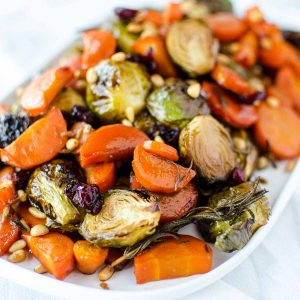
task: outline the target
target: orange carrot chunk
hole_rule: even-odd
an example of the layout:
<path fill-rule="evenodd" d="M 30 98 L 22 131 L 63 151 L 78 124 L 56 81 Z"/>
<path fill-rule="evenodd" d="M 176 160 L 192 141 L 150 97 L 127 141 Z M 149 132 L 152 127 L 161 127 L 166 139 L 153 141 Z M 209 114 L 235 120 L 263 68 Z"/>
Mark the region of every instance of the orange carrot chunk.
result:
<path fill-rule="evenodd" d="M 75 259 L 77 263 L 77 267 L 80 272 L 86 274 L 93 274 L 104 262 L 108 254 L 108 248 L 102 248 L 85 240 L 80 240 L 75 243 L 73 248 Z"/>
<path fill-rule="evenodd" d="M 162 26 L 164 21 L 163 18 L 162 13 L 158 11 L 154 10 L 143 10 L 141 14 L 141 20 L 145 22 L 149 22 L 152 23 L 158 27 L 160 27 Z"/>
<path fill-rule="evenodd" d="M 170 25 L 177 21 L 182 19 L 183 18 L 183 14 L 181 10 L 181 7 L 179 3 L 169 3 L 167 6 L 167 7 L 163 14 L 163 19 L 165 24 Z"/>
<path fill-rule="evenodd" d="M 72 70 L 68 67 L 60 67 L 51 69 L 34 79 L 30 83 L 26 88 L 22 96 L 21 101 L 21 105 L 26 112 L 31 116 L 37 116 L 46 112 L 48 108 L 50 103 L 54 100 L 55 96 L 72 80 L 73 76 Z"/>
<path fill-rule="evenodd" d="M 105 192 L 113 187 L 115 183 L 116 179 L 116 171 L 115 164 L 113 163 L 101 163 L 99 164 L 93 165 L 88 167 L 84 169 L 87 179 L 87 183 L 90 184 L 96 184 L 99 188 L 100 192 Z"/>
<path fill-rule="evenodd" d="M 161 36 L 157 35 L 153 35 L 138 39 L 132 46 L 133 52 L 142 55 L 147 55 L 151 52 L 154 60 L 157 64 L 159 73 L 166 77 L 176 77 L 177 73 L 175 66 L 170 58 L 166 48 L 164 40 Z"/>
<path fill-rule="evenodd" d="M 138 144 L 142 143 L 149 138 L 141 131 L 136 128 L 118 124 L 113 125 L 109 125 L 103 126 L 89 135 L 86 141 L 82 146 L 80 150 L 80 162 L 82 167 L 101 162 L 112 162 L 131 157 L 133 154 L 134 149 Z"/>
<path fill-rule="evenodd" d="M 268 96 L 274 97 L 278 99 L 280 101 L 280 105 L 290 107 L 290 108 L 293 107 L 294 104 L 293 99 L 292 99 L 287 95 L 286 94 L 284 90 L 283 90 L 279 87 L 275 85 L 274 85 L 267 87 L 267 92 Z"/>
<path fill-rule="evenodd" d="M 265 103 L 262 103 L 258 109 L 258 120 L 254 127 L 254 132 L 256 140 L 262 149 L 271 151 L 274 156 L 279 159 L 285 159 L 294 158 L 300 155 L 300 141 L 299 137 L 300 127 L 300 118 L 296 112 L 289 108 L 281 106 L 277 107 L 272 107 Z"/>
<path fill-rule="evenodd" d="M 146 283 L 146 282 L 190 276 L 196 274 L 208 273 L 212 267 L 212 261 L 213 253 L 211 248 L 203 241 L 194 237 L 186 235 L 180 235 L 180 241 L 173 238 L 167 238 L 162 242 L 157 244 L 134 258 L 134 270 L 136 278 L 136 283 L 141 284 Z"/>
<path fill-rule="evenodd" d="M 83 33 L 83 47 L 82 66 L 82 70 L 85 71 L 89 68 L 94 66 L 103 60 L 108 58 L 113 55 L 116 49 L 116 41 L 112 33 L 103 30 L 97 29 L 92 29 L 94 30 L 89 30 Z"/>
<path fill-rule="evenodd" d="M 10 204 L 15 200 L 15 188 L 13 183 L 13 179 L 14 169 L 11 167 L 7 166 L 0 170 L 0 216 L 5 207 Z"/>
<path fill-rule="evenodd" d="M 45 219 L 38 218 L 32 215 L 28 210 L 29 206 L 26 206 L 28 205 L 22 203 L 20 206 L 19 213 L 20 218 L 24 219 L 29 226 L 32 227 L 36 225 L 42 224 L 40 225 L 45 225 L 46 221 L 46 217 Z"/>
<path fill-rule="evenodd" d="M 134 189 L 138 190 L 140 189 L 144 189 L 142 185 L 139 182 L 136 177 L 133 173 L 131 173 L 130 178 L 130 189 Z"/>
<path fill-rule="evenodd" d="M 172 193 L 180 190 L 186 186 L 196 175 L 195 171 L 185 168 L 175 163 L 162 158 L 152 154 L 143 149 L 143 145 L 138 145 L 134 151 L 134 157 L 132 165 L 133 166 L 133 170 L 137 179 L 143 187 L 152 192 Z"/>
<path fill-rule="evenodd" d="M 256 108 L 252 105 L 241 104 L 233 100 L 232 96 L 227 93 L 222 88 L 215 84 L 207 82 L 202 83 L 202 92 L 211 110 L 213 115 L 214 115 L 221 120 L 229 124 L 234 127 L 241 128 L 247 128 L 253 125 L 257 120 L 257 113 Z"/>
<path fill-rule="evenodd" d="M 206 21 L 208 25 L 211 29 L 216 37 L 221 41 L 224 42 L 228 42 L 237 40 L 246 32 L 247 28 L 244 22 L 233 15 L 233 14 L 225 12 L 221 12 L 213 14 L 212 14 L 205 16 L 204 20 Z"/>
<path fill-rule="evenodd" d="M 0 256 L 4 255 L 12 244 L 18 239 L 18 228 L 12 225 L 11 225 L 10 221 L 7 217 L 0 221 Z"/>
<path fill-rule="evenodd" d="M 32 253 L 40 262 L 47 270 L 48 272 L 52 274 L 58 279 L 63 280 L 74 268 L 74 263 L 73 248 L 74 244 L 72 240 L 68 237 L 62 234 L 58 233 L 49 233 L 43 236 L 34 237 L 28 234 L 23 234 L 22 237 L 26 242 Z"/>
<path fill-rule="evenodd" d="M 177 150 L 173 147 L 166 144 L 160 142 L 154 141 L 148 140 L 150 141 L 145 141 L 143 144 L 143 148 L 148 152 L 161 157 L 164 158 L 174 161 L 177 161 L 179 158 Z"/>
<path fill-rule="evenodd" d="M 48 161 L 56 156 L 59 152 L 66 144 L 67 138 L 64 134 L 67 130 L 67 125 L 60 110 L 55 107 L 54 106 L 47 115 L 34 123 L 13 142 L 5 148 L 0 150 L 1 160 L 9 165 L 23 169 L 29 169 Z"/>

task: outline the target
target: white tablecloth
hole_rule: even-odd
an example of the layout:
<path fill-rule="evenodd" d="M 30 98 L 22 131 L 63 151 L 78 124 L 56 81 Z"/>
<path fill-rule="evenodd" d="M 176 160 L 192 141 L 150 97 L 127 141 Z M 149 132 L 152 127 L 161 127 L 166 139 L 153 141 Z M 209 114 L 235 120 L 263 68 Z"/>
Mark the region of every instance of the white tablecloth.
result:
<path fill-rule="evenodd" d="M 44 62 L 47 57 L 63 44 L 65 37 L 70 36 L 77 28 L 83 28 L 97 20 L 101 6 L 106 2 L 102 0 L 26 0 L 0 0 L 0 98 L 21 82 L 33 71 Z M 232 272 L 221 280 L 197 293 L 185 298 L 189 300 L 196 299 L 284 299 L 300 299 L 300 200 L 300 190 L 291 200 L 278 222 L 265 240 L 248 259 Z M 299 27 L 300 2 L 296 0 L 285 1 L 266 0 L 258 1 L 267 12 L 270 18 L 281 16 L 282 24 L 287 27 L 292 27 L 294 23 Z M 59 295 L 55 298 L 47 295 L 41 294 L 12 282 L 0 279 L 0 300 L 59 300 Z M 236 1 L 239 10 L 248 3 L 254 1 Z"/>

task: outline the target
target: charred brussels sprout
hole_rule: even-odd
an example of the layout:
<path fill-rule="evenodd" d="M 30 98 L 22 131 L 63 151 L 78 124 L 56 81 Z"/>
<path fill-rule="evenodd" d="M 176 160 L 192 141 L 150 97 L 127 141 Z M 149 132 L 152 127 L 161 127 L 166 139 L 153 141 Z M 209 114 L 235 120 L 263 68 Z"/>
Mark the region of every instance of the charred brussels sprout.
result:
<path fill-rule="evenodd" d="M 147 107 L 152 116 L 159 121 L 164 124 L 177 126 L 182 128 L 184 126 L 195 116 L 201 114 L 207 114 L 209 110 L 204 100 L 201 96 L 195 99 L 190 97 L 187 93 L 188 84 L 183 81 L 177 80 L 173 82 L 168 82 L 161 87 L 157 88 L 151 93 L 147 99 Z"/>
<path fill-rule="evenodd" d="M 211 184 L 218 181 L 222 181 L 226 180 L 235 166 L 235 156 L 232 147 L 232 141 L 230 135 L 223 126 L 215 119 L 211 116 L 196 116 L 181 132 L 179 140 L 180 154 L 187 163 L 193 162 L 195 168 L 202 179 L 207 183 Z"/>
<path fill-rule="evenodd" d="M 51 106 L 55 106 L 61 110 L 71 113 L 73 106 L 85 106 L 85 101 L 84 103 L 83 97 L 74 90 L 71 88 L 64 88 L 58 95 L 51 104 Z"/>
<path fill-rule="evenodd" d="M 160 217 L 160 212 L 156 198 L 144 191 L 134 191 L 115 189 L 117 190 L 111 190 L 104 195 L 104 203 L 102 209 L 99 214 L 94 216 L 89 214 L 86 215 L 83 222 L 80 227 L 79 232 L 88 241 L 96 243 L 100 246 L 105 247 L 122 247 L 134 245 L 138 241 L 151 234 L 155 231 L 155 228 L 158 224 Z"/>
<path fill-rule="evenodd" d="M 168 51 L 174 61 L 192 76 L 198 76 L 210 72 L 213 68 L 215 64 L 219 46 L 217 41 L 213 36 L 211 30 L 203 23 L 199 21 L 191 19 L 187 19 L 174 23 L 169 30 L 166 39 Z"/>
<path fill-rule="evenodd" d="M 132 107 L 137 115 L 145 106 L 145 100 L 151 85 L 147 74 L 141 65 L 129 61 L 115 62 L 111 60 L 105 60 L 95 67 L 95 70 L 98 76 L 98 82 L 88 85 L 87 90 L 87 103 L 89 107 L 100 119 L 103 123 L 111 123 L 120 121 L 125 118 L 125 111 L 127 107 Z"/>
<path fill-rule="evenodd" d="M 31 176 L 26 190 L 29 200 L 32 205 L 37 207 L 47 215 L 51 219 L 57 223 L 63 225 L 80 223 L 82 217 L 81 212 L 75 207 L 65 193 L 65 187 L 71 182 L 78 179 L 73 170 L 72 163 L 71 161 L 55 160 L 54 161 L 47 163 L 36 169 Z"/>
<path fill-rule="evenodd" d="M 231 252 L 243 248 L 258 228 L 266 224 L 270 214 L 270 206 L 267 197 L 263 196 L 262 198 L 249 206 L 248 209 L 241 213 L 237 218 L 225 221 L 207 221 L 199 223 L 199 228 L 206 240 L 214 243 L 215 247 L 225 252 Z M 230 203 L 234 198 L 241 197 L 241 198 L 251 194 L 255 188 L 256 182 L 246 182 L 218 193 L 210 197 L 208 203 L 208 207 L 215 208 L 222 202 L 227 201 Z"/>
<path fill-rule="evenodd" d="M 127 53 L 131 53 L 131 49 L 133 44 L 135 41 L 139 36 L 138 34 L 129 32 L 126 27 L 126 25 L 125 23 L 121 21 L 118 21 L 113 24 L 113 30 L 114 34 L 117 39 L 118 46 L 120 49 L 121 50 Z"/>

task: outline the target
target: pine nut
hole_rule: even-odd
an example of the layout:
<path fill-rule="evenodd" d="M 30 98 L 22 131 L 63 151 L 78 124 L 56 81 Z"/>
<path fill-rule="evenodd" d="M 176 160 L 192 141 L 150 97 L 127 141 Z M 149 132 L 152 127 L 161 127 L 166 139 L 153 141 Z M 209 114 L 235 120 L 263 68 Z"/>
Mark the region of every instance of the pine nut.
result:
<path fill-rule="evenodd" d="M 267 104 L 271 107 L 275 108 L 279 106 L 280 102 L 279 103 L 279 99 L 275 98 L 277 97 L 269 96 L 266 100 Z"/>
<path fill-rule="evenodd" d="M 187 90 L 187 94 L 191 97 L 194 98 L 194 99 L 199 97 L 201 89 L 201 87 L 200 83 L 196 83 L 191 85 L 190 85 Z"/>
<path fill-rule="evenodd" d="M 111 56 L 111 59 L 115 62 L 121 62 L 125 60 L 126 58 L 126 54 L 123 52 L 118 52 L 114 54 Z"/>
<path fill-rule="evenodd" d="M 269 38 L 265 38 L 267 37 L 263 38 L 262 38 L 260 42 L 260 46 L 264 49 L 271 49 L 272 47 L 272 40 Z"/>
<path fill-rule="evenodd" d="M 39 224 L 31 228 L 30 232 L 31 236 L 42 236 L 48 233 L 49 231 L 49 230 L 45 225 Z"/>
<path fill-rule="evenodd" d="M 31 215 L 39 219 L 42 219 L 46 218 L 46 215 L 35 207 L 29 207 L 28 210 Z"/>
<path fill-rule="evenodd" d="M 23 191 L 25 190 L 18 190 L 17 193 L 18 198 L 21 202 L 25 202 L 27 199 L 27 194 Z"/>
<path fill-rule="evenodd" d="M 48 272 L 46 268 L 41 264 L 37 265 L 34 269 L 34 272 L 41 274 L 47 273 Z"/>
<path fill-rule="evenodd" d="M 151 77 L 151 81 L 155 87 L 162 87 L 160 86 L 164 85 L 164 80 L 162 76 L 158 74 L 153 74 Z"/>
<path fill-rule="evenodd" d="M 154 141 L 162 143 L 166 143 L 165 142 L 160 135 L 156 135 L 158 136 L 155 136 Z"/>
<path fill-rule="evenodd" d="M 233 140 L 234 145 L 237 150 L 244 150 L 246 147 L 246 141 L 243 139 L 238 137 L 234 137 Z"/>
<path fill-rule="evenodd" d="M 240 47 L 239 43 L 235 42 L 236 43 L 231 43 L 228 48 L 229 51 L 234 54 L 235 53 L 239 51 Z"/>
<path fill-rule="evenodd" d="M 76 89 L 81 90 L 81 91 L 86 89 L 86 81 L 82 79 L 78 80 L 77 80 L 75 84 L 76 88 Z"/>
<path fill-rule="evenodd" d="M 226 65 L 230 63 L 230 58 L 227 56 L 223 54 L 218 54 L 217 59 L 218 62 Z"/>
<path fill-rule="evenodd" d="M 142 25 L 141 25 L 137 23 L 129 23 L 126 28 L 127 28 L 128 31 L 134 33 L 140 33 L 143 29 Z"/>
<path fill-rule="evenodd" d="M 79 141 L 77 139 L 73 138 L 72 138 L 68 140 L 66 144 L 66 149 L 70 151 L 72 151 L 76 149 L 79 145 Z"/>
<path fill-rule="evenodd" d="M 10 211 L 10 207 L 9 206 L 5 206 L 2 212 L 2 220 L 3 220 L 8 216 Z"/>
<path fill-rule="evenodd" d="M 150 36 L 157 35 L 158 32 L 156 26 L 151 22 L 145 22 L 143 25 L 143 30 L 141 34 L 140 38 L 142 38 Z"/>
<path fill-rule="evenodd" d="M 18 263 L 22 262 L 26 259 L 27 255 L 26 251 L 23 249 L 19 249 L 21 250 L 18 250 L 14 252 L 8 257 L 8 261 L 12 262 L 13 263 Z"/>
<path fill-rule="evenodd" d="M 18 250 L 20 250 L 26 247 L 26 243 L 25 240 L 21 239 L 19 240 L 18 240 L 11 245 L 8 251 L 10 253 L 12 253 Z"/>
<path fill-rule="evenodd" d="M 24 219 L 21 219 L 20 222 L 23 226 L 29 233 L 30 229 L 30 228 L 27 223 Z"/>
<path fill-rule="evenodd" d="M 125 113 L 126 116 L 128 120 L 132 123 L 134 122 L 135 117 L 135 113 L 133 107 L 130 106 L 126 108 Z"/>
<path fill-rule="evenodd" d="M 132 127 L 132 123 L 127 119 L 123 119 L 122 122 L 123 125 L 127 126 Z"/>
<path fill-rule="evenodd" d="M 269 164 L 269 160 L 264 156 L 260 156 L 262 157 L 259 157 L 257 164 L 257 168 L 261 170 L 262 169 L 263 169 L 267 168 Z"/>
<path fill-rule="evenodd" d="M 96 83 L 98 79 L 98 76 L 94 68 L 91 68 L 87 70 L 86 77 L 87 82 L 91 84 Z"/>
<path fill-rule="evenodd" d="M 114 268 L 110 265 L 105 266 L 100 272 L 99 271 L 98 277 L 100 281 L 105 281 L 109 279 L 110 279 L 114 272 Z"/>

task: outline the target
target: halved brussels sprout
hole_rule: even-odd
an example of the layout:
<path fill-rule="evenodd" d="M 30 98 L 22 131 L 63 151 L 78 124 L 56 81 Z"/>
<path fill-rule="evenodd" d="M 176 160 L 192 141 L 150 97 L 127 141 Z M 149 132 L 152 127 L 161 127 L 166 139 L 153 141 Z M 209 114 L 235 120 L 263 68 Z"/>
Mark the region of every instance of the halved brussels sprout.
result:
<path fill-rule="evenodd" d="M 211 31 L 205 23 L 192 19 L 184 19 L 184 20 L 176 22 L 172 25 L 168 32 L 166 40 L 168 52 L 174 61 L 192 76 L 198 76 L 210 72 L 213 68 L 215 64 L 217 55 L 218 53 L 219 45 L 217 41 L 213 36 Z"/>
<path fill-rule="evenodd" d="M 98 215 L 93 215 L 87 214 L 79 229 L 80 234 L 88 241 L 96 243 L 100 246 L 105 247 L 116 247 L 114 248 L 129 246 L 133 245 L 146 236 L 153 234 L 160 218 L 160 212 L 157 200 L 155 196 L 151 195 L 144 191 L 134 191 L 115 189 L 107 192 L 104 196 L 104 203 L 102 209 Z"/>
<path fill-rule="evenodd" d="M 65 111 L 70 113 L 74 105 L 82 106 L 86 105 L 84 101 L 82 96 L 73 89 L 69 87 L 64 89 L 57 95 L 57 96 L 51 104 L 51 107 L 55 106 L 61 110 Z"/>
<path fill-rule="evenodd" d="M 235 166 L 235 155 L 233 151 L 232 140 L 224 126 L 211 116 L 196 116 L 181 132 L 179 140 L 180 155 L 188 164 L 192 162 L 199 175 L 206 183 L 211 184 L 218 181 L 223 181 L 227 179 Z"/>
<path fill-rule="evenodd" d="M 79 223 L 82 218 L 81 212 L 73 205 L 71 200 L 67 196 L 64 191 L 66 185 L 74 180 L 78 179 L 72 165 L 71 161 L 55 160 L 41 166 L 35 170 L 31 176 L 26 190 L 30 203 L 45 213 L 52 220 L 62 225 L 73 224 Z"/>
<path fill-rule="evenodd" d="M 266 224 L 271 212 L 269 201 L 265 195 L 261 199 L 255 202 L 248 207 L 248 211 L 245 211 L 240 215 L 237 218 L 226 221 L 199 222 L 199 228 L 205 239 L 210 242 L 213 242 L 215 247 L 225 252 L 231 252 L 243 248 L 258 228 Z M 246 182 L 223 191 L 218 193 L 210 197 L 208 203 L 208 207 L 215 208 L 220 203 L 226 201 L 231 202 L 233 198 L 240 196 L 244 196 L 251 193 L 255 187 L 256 183 L 254 182 Z"/>
<path fill-rule="evenodd" d="M 126 25 L 124 22 L 120 21 L 115 21 L 112 26 L 113 32 L 117 40 L 118 47 L 123 51 L 127 53 L 131 53 L 132 51 L 132 46 L 134 42 L 138 39 L 139 35 L 139 34 L 129 32 L 126 27 Z"/>
<path fill-rule="evenodd" d="M 129 61 L 115 62 L 111 60 L 104 60 L 94 68 L 98 76 L 98 81 L 95 83 L 89 84 L 87 88 L 87 103 L 89 107 L 100 119 L 103 123 L 111 123 L 120 121 L 126 117 L 125 112 L 126 108 L 132 107 L 137 115 L 145 106 L 145 99 L 149 92 L 151 85 L 148 75 L 141 65 Z"/>
<path fill-rule="evenodd" d="M 172 125 L 180 127 L 184 127 L 191 119 L 197 115 L 204 114 L 208 114 L 209 110 L 204 99 L 200 96 L 195 99 L 190 97 L 187 93 L 188 84 L 183 81 L 179 80 L 168 82 L 164 85 L 155 89 L 149 96 L 147 99 L 147 107 L 152 116 L 162 123 L 168 125 Z"/>

